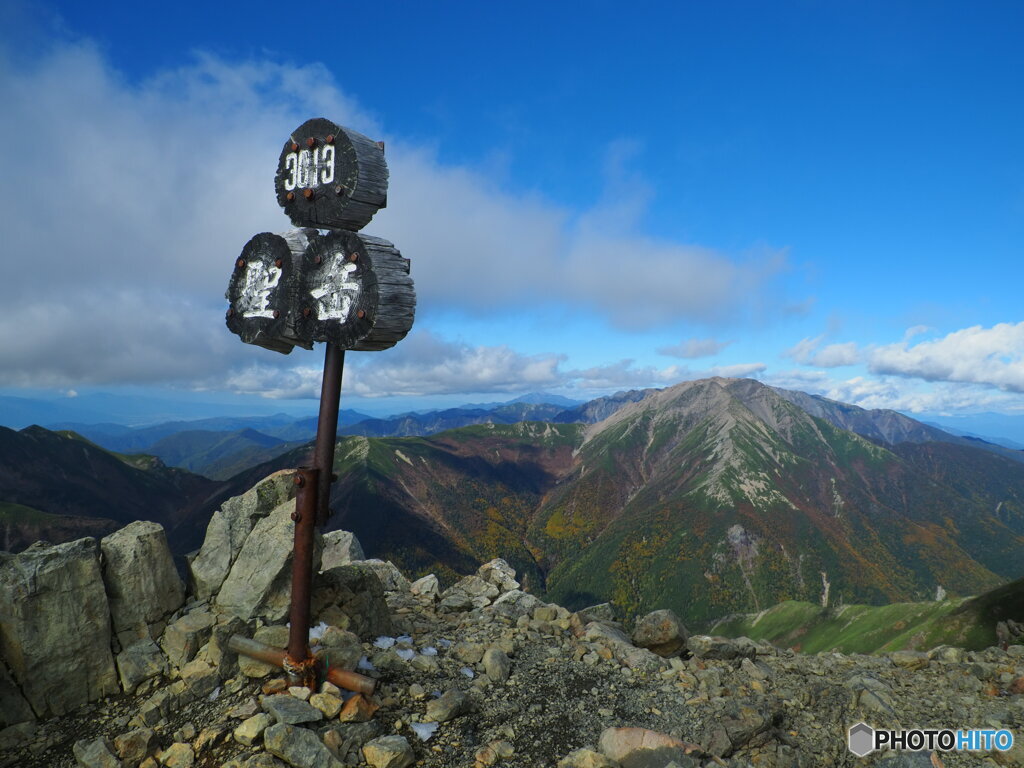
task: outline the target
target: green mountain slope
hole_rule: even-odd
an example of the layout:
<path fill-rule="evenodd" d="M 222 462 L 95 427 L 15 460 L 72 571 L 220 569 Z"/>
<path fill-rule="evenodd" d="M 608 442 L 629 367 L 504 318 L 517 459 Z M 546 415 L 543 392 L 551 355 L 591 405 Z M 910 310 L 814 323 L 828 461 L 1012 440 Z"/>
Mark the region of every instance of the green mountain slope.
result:
<path fill-rule="evenodd" d="M 964 469 L 945 466 L 957 457 L 947 455 L 943 474 L 811 415 L 756 381 L 712 379 L 671 387 L 628 406 L 588 430 L 573 470 L 540 507 L 527 535 L 535 548 L 547 554 L 549 595 L 572 606 L 610 598 L 631 612 L 669 606 L 696 623 L 731 611 L 758 609 L 789 599 L 820 602 L 825 594 L 851 602 L 879 603 L 929 597 L 939 585 L 956 594 L 978 593 L 1024 571 L 1024 526 L 1016 497 L 1007 490 L 1024 479 L 1017 464 L 983 453 L 979 462 L 1002 462 L 995 474 L 1014 479 L 998 484 L 978 471 L 958 486 L 950 479 Z M 949 446 L 949 451 L 973 449 Z"/>
<path fill-rule="evenodd" d="M 805 602 L 788 601 L 754 614 L 731 616 L 711 624 L 707 632 L 733 637 L 745 636 L 808 653 L 836 650 L 845 653 L 880 653 L 898 650 L 926 650 L 943 644 L 976 650 L 997 644 L 996 623 L 1004 619 L 1024 620 L 1024 578 L 996 588 L 976 597 L 927 602 L 899 603 L 884 606 L 846 605 L 827 609 Z"/>

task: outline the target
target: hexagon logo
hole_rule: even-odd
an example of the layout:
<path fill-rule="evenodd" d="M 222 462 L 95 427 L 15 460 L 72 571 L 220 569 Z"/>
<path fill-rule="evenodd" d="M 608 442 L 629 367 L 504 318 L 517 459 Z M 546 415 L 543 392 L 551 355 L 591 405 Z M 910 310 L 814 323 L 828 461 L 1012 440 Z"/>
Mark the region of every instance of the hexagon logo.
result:
<path fill-rule="evenodd" d="M 861 721 L 848 729 L 848 749 L 855 755 L 859 757 L 863 757 L 874 751 L 873 742 L 874 729 Z"/>

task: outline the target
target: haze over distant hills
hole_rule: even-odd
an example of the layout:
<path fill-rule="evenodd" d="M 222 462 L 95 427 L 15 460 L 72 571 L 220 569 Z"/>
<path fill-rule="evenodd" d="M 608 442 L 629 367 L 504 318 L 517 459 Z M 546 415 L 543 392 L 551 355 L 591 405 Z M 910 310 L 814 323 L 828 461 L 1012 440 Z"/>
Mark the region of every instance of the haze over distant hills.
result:
<path fill-rule="evenodd" d="M 667 389 L 626 392 L 575 406 L 524 402 L 350 422 L 339 431 L 366 432 L 339 438 L 330 527 L 356 531 L 369 555 L 384 557 L 415 573 L 435 572 L 447 579 L 495 556 L 505 556 L 533 587 L 571 606 L 611 599 L 629 611 L 669 606 L 698 623 L 730 612 L 758 610 L 785 599 L 873 603 L 930 598 L 940 586 L 951 594 L 975 594 L 1024 573 L 1024 452 L 957 436 L 890 411 L 871 411 L 742 379 L 714 378 L 680 384 Z M 0 499 L 43 513 L 118 521 L 146 514 L 165 520 L 179 554 L 198 545 L 205 522 L 222 499 L 247 489 L 270 472 L 308 462 L 310 443 L 288 440 L 299 422 L 270 419 L 262 431 L 229 419 L 217 423 L 234 431 L 184 429 L 167 435 L 156 429 L 150 448 L 221 468 L 216 482 L 149 458 L 115 456 L 75 436 L 34 428 L 3 432 L 7 472 L 0 476 Z M 159 514 L 125 501 L 142 497 L 136 487 L 164 495 Z M 79 478 L 98 471 L 118 482 L 87 483 Z M 37 481 L 21 483 L 29 455 Z M 6 527 L 17 530 L 17 515 L 7 512 Z M 244 442 L 248 459 L 234 463 Z"/>

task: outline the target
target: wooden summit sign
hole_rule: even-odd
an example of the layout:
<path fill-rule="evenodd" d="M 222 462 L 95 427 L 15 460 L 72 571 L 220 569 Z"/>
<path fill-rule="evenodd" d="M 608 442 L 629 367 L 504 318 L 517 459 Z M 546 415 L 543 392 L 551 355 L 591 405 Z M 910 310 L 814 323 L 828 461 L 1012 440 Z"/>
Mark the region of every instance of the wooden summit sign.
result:
<path fill-rule="evenodd" d="M 314 229 L 297 229 L 281 235 L 262 232 L 246 244 L 230 278 L 227 297 L 231 305 L 227 317 L 227 327 L 246 342 L 287 354 L 297 345 L 310 350 L 314 342 L 328 342 L 344 349 L 363 351 L 388 349 L 406 336 L 414 321 L 415 295 L 407 260 L 386 240 L 343 230 L 322 235 Z"/>
<path fill-rule="evenodd" d="M 295 225 L 301 227 L 332 228 L 357 231 L 367 225 L 379 208 L 386 207 L 388 174 L 382 145 L 363 135 L 322 118 L 316 118 L 303 123 L 285 143 L 279 159 L 275 185 L 278 202 Z"/>
<path fill-rule="evenodd" d="M 290 517 L 294 522 L 289 639 L 287 653 L 236 635 L 229 642 L 233 650 L 282 667 L 291 683 L 317 690 L 320 673 L 333 683 L 367 695 L 374 691 L 375 680 L 340 668 L 331 668 L 310 653 L 309 636 L 315 529 L 329 519 L 338 416 L 345 350 L 385 350 L 406 336 L 414 321 L 415 295 L 408 262 L 389 241 L 358 233 L 386 203 L 388 176 L 382 145 L 323 118 L 305 121 L 288 139 L 279 159 L 274 183 L 278 201 L 296 227 L 281 234 L 262 233 L 251 238 L 235 261 L 227 291 L 227 327 L 245 342 L 287 354 L 297 346 L 311 350 L 314 342 L 326 343 L 313 466 L 300 468 L 295 474 L 296 506 Z"/>
<path fill-rule="evenodd" d="M 346 350 L 385 350 L 406 336 L 415 318 L 415 293 L 407 259 L 387 240 L 357 233 L 386 202 L 388 172 L 382 145 L 324 118 L 307 120 L 289 137 L 279 159 L 274 183 L 278 201 L 298 228 L 280 234 L 260 233 L 247 242 L 235 264 L 225 297 L 230 301 L 226 325 L 245 342 L 288 354 L 296 345 L 311 350 L 314 342 L 325 342 Z"/>

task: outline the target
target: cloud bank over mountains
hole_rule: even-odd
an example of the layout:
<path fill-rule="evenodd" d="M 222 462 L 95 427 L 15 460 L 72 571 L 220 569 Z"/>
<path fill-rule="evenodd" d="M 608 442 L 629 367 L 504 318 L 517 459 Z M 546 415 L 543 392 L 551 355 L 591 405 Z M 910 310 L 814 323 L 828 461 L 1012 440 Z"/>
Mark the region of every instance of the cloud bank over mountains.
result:
<path fill-rule="evenodd" d="M 699 246 L 660 241 L 637 232 L 628 207 L 570 210 L 536 195 L 497 188 L 480 170 L 442 165 L 430 150 L 389 136 L 372 116 L 346 96 L 323 65 L 294 66 L 263 61 L 231 63 L 200 54 L 189 64 L 135 83 L 113 70 L 89 42 L 57 44 L 31 62 L 6 60 L 0 72 L 0 92 L 8 117 L 0 127 L 0 141 L 16 150 L 0 155 L 0 172 L 17 182 L 0 189 L 0 219 L 15 275 L 1 282 L 3 355 L 0 386 L 47 387 L 166 382 L 207 388 L 217 382 L 246 391 L 273 378 L 267 393 L 312 393 L 304 362 L 240 344 L 223 326 L 224 290 L 232 261 L 252 234 L 291 226 L 272 198 L 272 173 L 286 132 L 312 114 L 326 114 L 375 138 L 386 139 L 393 182 L 388 206 L 366 230 L 392 240 L 412 259 L 420 307 L 417 327 L 428 332 L 408 350 L 383 353 L 352 369 L 354 391 L 428 393 L 462 387 L 465 392 L 557 384 L 561 350 L 538 356 L 523 355 L 498 343 L 473 349 L 430 333 L 432 315 L 456 312 L 469 318 L 520 312 L 589 311 L 611 327 L 640 330 L 680 320 L 736 322 L 756 311 L 773 311 L 770 284 L 785 265 L 782 255 L 769 253 L 743 261 Z"/>

